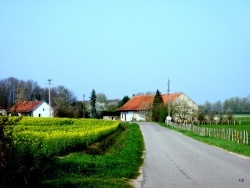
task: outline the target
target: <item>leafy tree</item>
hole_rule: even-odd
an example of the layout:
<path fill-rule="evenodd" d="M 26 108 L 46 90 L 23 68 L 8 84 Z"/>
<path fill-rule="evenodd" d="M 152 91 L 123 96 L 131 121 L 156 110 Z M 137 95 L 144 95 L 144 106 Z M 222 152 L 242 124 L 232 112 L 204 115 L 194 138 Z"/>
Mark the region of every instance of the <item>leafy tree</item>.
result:
<path fill-rule="evenodd" d="M 204 105 L 205 113 L 208 114 L 212 111 L 212 104 L 208 101 L 206 101 Z"/>
<path fill-rule="evenodd" d="M 213 111 L 218 114 L 222 112 L 223 110 L 223 106 L 221 101 L 219 99 L 216 103 L 212 104 L 213 108 Z"/>
<path fill-rule="evenodd" d="M 106 111 L 116 111 L 118 107 L 118 103 L 108 103 L 106 109 Z"/>
<path fill-rule="evenodd" d="M 215 112 L 214 111 L 210 111 L 209 116 L 209 120 L 212 122 L 213 121 L 215 116 Z"/>
<path fill-rule="evenodd" d="M 159 90 L 157 89 L 155 96 L 153 100 L 152 116 L 152 121 L 154 121 L 159 122 L 160 120 L 160 104 L 161 106 L 164 102 L 163 103 L 163 99 Z"/>
<path fill-rule="evenodd" d="M 224 118 L 223 113 L 219 113 L 219 123 L 222 124 L 223 124 Z"/>
<path fill-rule="evenodd" d="M 144 95 L 154 95 L 154 92 L 150 91 L 148 91 L 144 93 L 146 94 Z"/>
<path fill-rule="evenodd" d="M 105 103 L 106 105 L 107 101 L 107 98 L 105 94 L 103 93 L 100 93 L 96 94 L 96 102 L 103 103 Z"/>
<path fill-rule="evenodd" d="M 199 108 L 197 114 L 197 120 L 201 122 L 204 122 L 205 120 L 205 113 L 203 109 L 201 108 Z"/>
<path fill-rule="evenodd" d="M 233 117 L 233 110 L 229 108 L 229 109 L 226 110 L 227 117 L 228 121 L 232 121 Z"/>
<path fill-rule="evenodd" d="M 90 118 L 97 118 L 96 103 L 96 98 L 97 98 L 94 88 L 91 93 L 90 101 L 91 101 L 90 116 Z"/>
<path fill-rule="evenodd" d="M 118 108 L 122 107 L 125 103 L 126 103 L 131 99 L 127 96 L 124 96 L 122 100 L 118 103 Z"/>
<path fill-rule="evenodd" d="M 143 96 L 144 94 L 144 92 L 137 92 L 139 93 L 134 93 L 133 96 Z"/>

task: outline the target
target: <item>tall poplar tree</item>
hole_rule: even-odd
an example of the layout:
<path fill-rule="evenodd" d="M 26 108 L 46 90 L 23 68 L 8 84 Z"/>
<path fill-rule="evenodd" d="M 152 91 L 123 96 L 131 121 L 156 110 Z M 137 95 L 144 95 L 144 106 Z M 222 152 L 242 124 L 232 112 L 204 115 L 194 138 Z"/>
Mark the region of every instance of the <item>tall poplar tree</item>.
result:
<path fill-rule="evenodd" d="M 96 103 L 96 98 L 97 98 L 95 90 L 93 89 L 91 93 L 90 101 L 91 101 L 90 117 L 91 118 L 97 118 Z"/>
<path fill-rule="evenodd" d="M 152 115 L 152 120 L 158 122 L 159 122 L 160 118 L 160 111 L 161 107 L 164 103 L 163 99 L 159 90 L 157 89 L 153 102 Z"/>

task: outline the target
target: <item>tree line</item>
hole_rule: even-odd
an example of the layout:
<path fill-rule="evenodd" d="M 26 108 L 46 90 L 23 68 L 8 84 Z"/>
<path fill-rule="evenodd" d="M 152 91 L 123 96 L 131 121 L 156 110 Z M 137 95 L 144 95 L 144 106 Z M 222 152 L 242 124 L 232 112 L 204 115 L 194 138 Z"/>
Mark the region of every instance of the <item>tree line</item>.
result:
<path fill-rule="evenodd" d="M 38 83 L 32 80 L 25 81 L 12 77 L 0 80 L 0 104 L 3 108 L 8 109 L 13 106 L 16 102 L 23 101 L 30 101 L 35 100 L 44 101 L 49 103 L 49 88 L 47 87 L 44 88 L 39 86 Z M 69 89 L 63 86 L 50 87 L 51 105 L 54 109 L 54 116 L 61 117 L 73 117 L 71 118 L 89 117 L 94 115 L 90 113 L 91 109 L 91 100 L 90 99 L 94 96 L 90 96 L 86 101 L 78 101 L 76 97 L 73 92 Z M 97 93 L 95 103 L 96 111 L 95 117 L 99 117 L 102 115 L 102 111 L 114 111 L 128 101 L 129 97 L 125 96 L 122 100 L 117 100 L 109 101 L 104 93 Z"/>
<path fill-rule="evenodd" d="M 226 113 L 231 112 L 234 114 L 250 114 L 250 95 L 246 96 L 248 97 L 239 98 L 241 97 L 232 97 L 229 99 L 227 99 L 223 102 L 220 100 L 214 103 L 207 101 L 202 105 L 199 106 L 199 109 L 203 111 L 206 114 L 212 114 L 210 113 L 219 114 L 228 114 Z"/>

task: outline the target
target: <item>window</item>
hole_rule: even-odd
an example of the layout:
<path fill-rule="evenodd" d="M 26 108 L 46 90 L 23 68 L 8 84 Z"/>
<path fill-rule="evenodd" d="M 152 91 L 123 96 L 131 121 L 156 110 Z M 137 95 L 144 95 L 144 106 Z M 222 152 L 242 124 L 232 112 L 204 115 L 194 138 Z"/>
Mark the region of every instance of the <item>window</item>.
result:
<path fill-rule="evenodd" d="M 45 111 L 45 108 L 43 108 L 43 111 Z"/>

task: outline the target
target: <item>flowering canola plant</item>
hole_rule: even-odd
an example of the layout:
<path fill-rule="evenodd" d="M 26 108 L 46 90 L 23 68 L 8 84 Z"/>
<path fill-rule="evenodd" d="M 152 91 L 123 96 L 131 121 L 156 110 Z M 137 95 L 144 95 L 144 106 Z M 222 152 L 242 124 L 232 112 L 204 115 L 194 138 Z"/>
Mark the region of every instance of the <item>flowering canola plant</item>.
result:
<path fill-rule="evenodd" d="M 24 118 L 12 127 L 13 132 L 12 136 L 13 144 L 16 154 L 25 157 L 28 155 L 34 159 L 35 163 L 39 163 L 43 158 L 49 158 L 66 153 L 71 151 L 80 150 L 89 145 L 101 139 L 117 130 L 120 124 L 120 121 L 114 121 L 91 119 L 80 119 L 58 118 Z"/>

